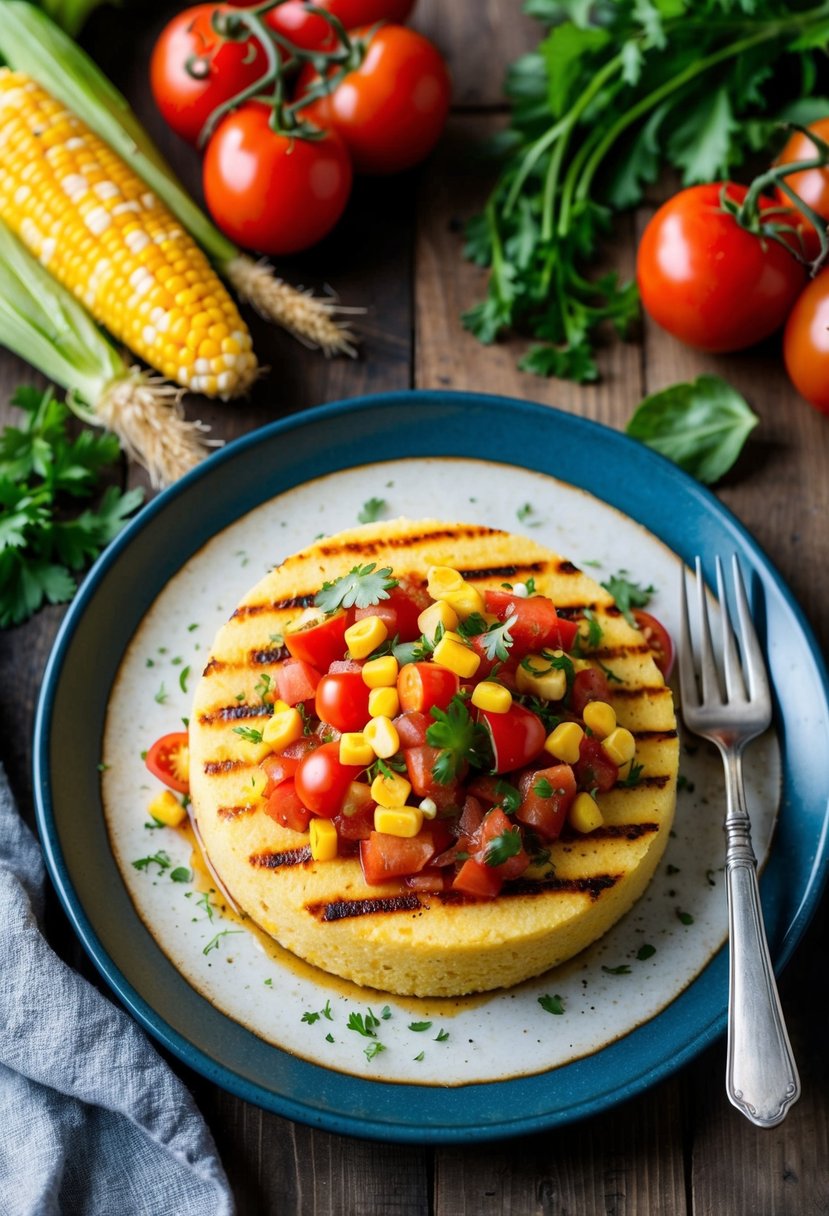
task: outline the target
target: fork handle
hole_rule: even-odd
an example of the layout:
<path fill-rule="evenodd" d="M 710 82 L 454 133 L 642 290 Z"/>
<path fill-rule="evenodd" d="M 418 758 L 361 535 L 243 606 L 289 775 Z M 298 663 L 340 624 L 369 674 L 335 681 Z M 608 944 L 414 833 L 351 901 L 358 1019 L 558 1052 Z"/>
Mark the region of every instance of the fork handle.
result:
<path fill-rule="evenodd" d="M 728 1038 L 726 1086 L 729 1099 L 753 1123 L 764 1128 L 779 1124 L 800 1095 L 800 1082 L 781 1008 L 764 927 L 758 887 L 756 859 L 751 842 L 750 822 L 744 794 L 740 754 L 724 752 L 727 794 L 726 837 L 726 881 L 729 915 L 730 955 Z"/>

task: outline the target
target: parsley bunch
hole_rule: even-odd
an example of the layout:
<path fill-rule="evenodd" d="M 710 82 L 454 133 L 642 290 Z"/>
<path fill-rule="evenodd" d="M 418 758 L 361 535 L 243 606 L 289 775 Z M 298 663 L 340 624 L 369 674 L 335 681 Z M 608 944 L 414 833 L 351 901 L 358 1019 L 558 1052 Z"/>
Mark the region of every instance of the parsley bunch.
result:
<path fill-rule="evenodd" d="M 623 336 L 639 315 L 636 284 L 620 282 L 615 273 L 589 277 L 615 213 L 635 205 L 666 163 L 679 170 L 684 186 L 725 177 L 751 153 L 769 144 L 779 120 L 794 117 L 805 123 L 826 113 L 826 99 L 813 97 L 818 60 L 829 42 L 829 5 L 793 0 L 525 0 L 525 8 L 548 29 L 537 49 L 512 64 L 504 88 L 513 107 L 510 129 L 499 140 L 503 168 L 483 213 L 468 225 L 467 257 L 490 270 L 487 297 L 464 315 L 464 324 L 484 343 L 492 342 L 504 329 L 515 328 L 540 340 L 521 361 L 526 370 L 585 382 L 599 378 L 593 348 L 598 327 L 609 322 Z M 780 107 L 789 81 L 799 84 L 801 100 L 772 112 L 770 100 Z"/>
<path fill-rule="evenodd" d="M 121 493 L 114 485 L 107 488 L 96 508 L 70 513 L 71 501 L 93 495 L 100 471 L 117 459 L 121 448 L 115 435 L 84 430 L 73 440 L 66 431 L 70 409 L 54 397 L 50 389 L 43 393 L 33 388 L 20 388 L 11 401 L 27 414 L 21 427 L 6 427 L 0 438 L 0 629 L 23 622 L 46 602 L 58 603 L 70 600 L 78 587 L 75 575 L 113 539 L 142 498 L 140 489 Z"/>

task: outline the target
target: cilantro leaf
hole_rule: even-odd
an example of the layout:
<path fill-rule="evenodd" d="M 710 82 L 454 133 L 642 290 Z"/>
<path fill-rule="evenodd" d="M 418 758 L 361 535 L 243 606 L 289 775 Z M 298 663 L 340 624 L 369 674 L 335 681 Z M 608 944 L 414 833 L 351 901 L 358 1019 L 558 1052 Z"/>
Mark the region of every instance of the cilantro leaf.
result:
<path fill-rule="evenodd" d="M 655 591 L 654 587 L 650 585 L 646 588 L 642 588 L 640 584 L 631 582 L 625 575 L 625 571 L 620 571 L 600 585 L 613 597 L 617 607 L 631 626 L 636 627 L 636 623 L 632 613 L 632 609 L 646 607 Z"/>
<path fill-rule="evenodd" d="M 386 507 L 386 500 L 376 497 L 372 497 L 364 503 L 357 516 L 358 522 L 363 523 L 375 522 L 379 519 Z"/>
<path fill-rule="evenodd" d="M 315 597 L 314 604 L 327 612 L 332 612 L 341 607 L 348 608 L 352 607 L 365 608 L 389 598 L 389 591 L 398 585 L 390 567 L 376 570 L 376 563 L 370 563 L 362 566 L 357 565 L 347 574 L 331 582 L 326 582 Z"/>
<path fill-rule="evenodd" d="M 430 712 L 435 721 L 427 728 L 426 739 L 429 746 L 441 749 L 433 768 L 433 775 L 440 784 L 446 784 L 463 775 L 468 765 L 483 767 L 488 763 L 488 736 L 485 728 L 471 718 L 465 702 L 459 695 L 454 695 L 446 711 L 433 705 Z"/>
<path fill-rule="evenodd" d="M 491 867 L 499 866 L 511 858 L 519 854 L 523 846 L 521 831 L 518 827 L 505 829 L 500 835 L 490 840 L 486 847 L 484 854 L 485 864 Z"/>
<path fill-rule="evenodd" d="M 538 998 L 538 1002 L 542 1009 L 551 1014 L 556 1015 L 561 1015 L 565 1012 L 565 1008 L 562 999 L 559 995 L 552 995 L 546 994 Z"/>

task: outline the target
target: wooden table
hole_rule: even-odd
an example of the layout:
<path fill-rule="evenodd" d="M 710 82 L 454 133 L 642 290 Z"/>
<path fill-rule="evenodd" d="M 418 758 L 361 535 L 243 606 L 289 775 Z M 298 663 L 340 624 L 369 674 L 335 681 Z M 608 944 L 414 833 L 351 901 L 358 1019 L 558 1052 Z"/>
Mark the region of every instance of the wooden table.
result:
<path fill-rule="evenodd" d="M 471 167 L 464 153 L 503 121 L 502 77 L 505 64 L 533 44 L 538 29 L 518 12 L 519 0 L 420 0 L 416 22 L 447 54 L 455 82 L 454 112 L 440 149 L 425 169 L 396 180 L 359 183 L 341 229 L 319 249 L 280 268 L 290 280 L 310 285 L 331 284 L 345 302 L 366 307 L 360 359 L 328 361 L 251 317 L 256 347 L 271 370 L 247 402 L 226 405 L 192 403 L 225 440 L 315 404 L 369 392 L 415 388 L 478 389 L 537 400 L 621 428 L 644 393 L 709 370 L 723 375 L 746 394 L 763 421 L 736 468 L 718 488 L 719 496 L 752 531 L 794 591 L 825 650 L 829 638 L 829 422 L 797 398 L 781 369 L 777 343 L 729 359 L 697 356 L 647 325 L 635 343 L 610 341 L 601 355 L 602 381 L 591 388 L 533 378 L 516 370 L 517 341 L 483 349 L 459 324 L 459 312 L 480 297 L 485 276 L 461 259 L 462 223 L 485 198 L 488 170 Z M 803 1078 L 803 1097 L 782 1126 L 767 1132 L 752 1127 L 728 1103 L 723 1089 L 725 1045 L 719 1044 L 652 1091 L 593 1119 L 521 1141 L 439 1149 L 358 1141 L 293 1124 L 230 1096 L 175 1063 L 205 1113 L 231 1180 L 241 1214 L 296 1213 L 412 1216 L 505 1213 L 721 1214 L 755 1216 L 829 1212 L 829 1078 L 826 1027 L 829 998 L 826 901 L 781 982 L 782 997 Z M 0 755 L 25 815 L 32 819 L 31 742 L 34 706 L 45 662 L 63 611 L 52 607 L 24 626 L 0 634 Z M 147 52 L 164 15 L 136 2 L 119 12 L 97 13 L 87 30 L 87 46 L 128 95 L 189 183 L 197 190 L 197 160 L 165 132 L 153 111 L 146 83 Z M 95 982 L 95 976 L 53 898 L 45 927 L 57 950 Z M 650 212 L 645 207 L 620 222 L 613 261 L 629 274 L 636 237 Z M 0 351 L 0 422 L 15 416 L 6 404 L 11 388 L 34 377 L 22 363 Z M 130 469 L 126 481 L 142 483 Z"/>

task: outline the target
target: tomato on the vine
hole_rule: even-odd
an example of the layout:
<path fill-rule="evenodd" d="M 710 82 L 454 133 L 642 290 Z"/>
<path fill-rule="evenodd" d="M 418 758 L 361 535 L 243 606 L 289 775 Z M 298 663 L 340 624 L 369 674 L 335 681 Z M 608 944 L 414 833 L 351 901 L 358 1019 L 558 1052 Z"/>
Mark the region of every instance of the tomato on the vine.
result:
<path fill-rule="evenodd" d="M 754 344 L 781 327 L 806 280 L 806 271 L 800 261 L 776 240 L 746 231 L 721 204 L 722 184 L 715 183 L 683 189 L 660 208 L 647 225 L 637 252 L 637 279 L 644 308 L 660 326 L 690 346 L 711 352 L 735 351 Z M 748 188 L 730 183 L 724 185 L 728 200 L 738 205 L 744 201 Z M 759 214 L 778 205 L 770 199 L 759 199 Z M 791 247 L 797 249 L 797 237 L 792 233 Z M 800 221 L 792 211 L 793 227 Z"/>
<path fill-rule="evenodd" d="M 257 102 L 248 102 L 222 120 L 208 142 L 203 169 L 203 184 L 208 210 L 225 233 L 242 246 L 275 256 L 298 252 L 316 243 L 333 228 L 345 208 L 351 188 L 352 170 L 346 146 L 334 131 L 326 131 L 313 140 L 275 131 L 271 125 L 272 108 Z"/>
<path fill-rule="evenodd" d="M 808 285 L 798 298 L 790 314 L 784 331 L 783 350 L 786 369 L 794 386 L 806 400 L 821 412 L 829 415 L 829 267 L 820 272 Z"/>
<path fill-rule="evenodd" d="M 156 103 L 167 124 L 181 137 L 195 144 L 207 120 L 214 110 L 262 77 L 267 67 L 266 55 L 260 43 L 253 36 L 243 41 L 225 40 L 215 31 L 212 15 L 233 12 L 232 6 L 225 4 L 206 3 L 186 8 L 170 20 L 155 43 L 150 62 L 150 85 Z"/>
<path fill-rule="evenodd" d="M 347 144 L 356 171 L 374 174 L 388 174 L 407 169 L 421 161 L 433 148 L 443 130 L 449 107 L 451 88 L 447 67 L 438 50 L 422 35 L 396 24 L 355 32 L 355 42 L 366 44 L 361 63 L 332 85 L 332 90 L 302 108 L 302 116 L 323 128 L 336 130 Z M 301 99 L 320 80 L 310 63 L 299 74 L 296 96 Z"/>
<path fill-rule="evenodd" d="M 829 165 L 799 171 L 785 176 L 785 183 L 822 219 L 829 221 Z M 795 131 L 789 138 L 777 159 L 777 165 L 785 165 L 808 160 L 817 154 L 818 149 L 803 131 Z M 807 259 L 812 260 L 819 254 L 820 240 L 814 226 L 804 218 L 803 228 L 804 250 Z M 810 123 L 808 129 L 825 142 L 829 142 L 829 117 Z M 777 186 L 776 195 L 779 203 L 784 206 L 792 206 L 792 200 Z"/>
<path fill-rule="evenodd" d="M 186 731 L 177 731 L 165 734 L 155 741 L 146 753 L 145 763 L 150 772 L 170 788 L 180 793 L 189 793 L 189 737 Z"/>

